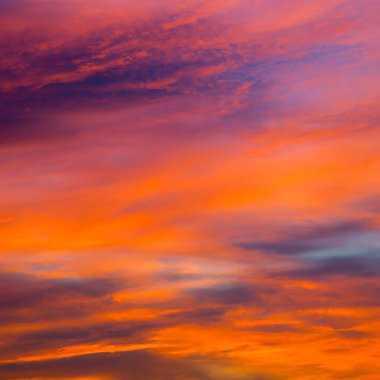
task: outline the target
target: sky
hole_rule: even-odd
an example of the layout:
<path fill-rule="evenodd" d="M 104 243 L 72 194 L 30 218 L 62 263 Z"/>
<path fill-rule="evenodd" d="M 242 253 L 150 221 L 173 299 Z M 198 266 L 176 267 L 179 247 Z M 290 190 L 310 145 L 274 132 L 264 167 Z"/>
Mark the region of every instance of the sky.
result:
<path fill-rule="evenodd" d="M 0 380 L 377 380 L 380 375 L 380 41 L 380 2 L 376 0 L 0 0 Z"/>

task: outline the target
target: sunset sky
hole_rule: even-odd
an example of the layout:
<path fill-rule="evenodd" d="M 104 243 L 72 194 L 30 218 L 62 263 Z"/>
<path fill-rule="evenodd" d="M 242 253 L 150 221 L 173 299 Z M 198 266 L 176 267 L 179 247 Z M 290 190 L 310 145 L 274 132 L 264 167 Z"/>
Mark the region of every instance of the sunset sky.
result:
<path fill-rule="evenodd" d="M 0 0 L 0 380 L 380 380 L 380 0 Z"/>

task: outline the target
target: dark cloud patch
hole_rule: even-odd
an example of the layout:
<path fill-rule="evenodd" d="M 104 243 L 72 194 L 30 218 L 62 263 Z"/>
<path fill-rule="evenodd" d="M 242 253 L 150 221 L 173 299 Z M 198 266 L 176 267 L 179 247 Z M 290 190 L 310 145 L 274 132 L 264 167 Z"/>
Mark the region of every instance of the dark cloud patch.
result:
<path fill-rule="evenodd" d="M 5 309 L 8 308 L 24 308 L 44 302 L 47 298 L 80 297 L 82 296 L 92 298 L 102 297 L 111 293 L 121 286 L 110 279 L 91 279 L 87 280 L 65 279 L 42 279 L 27 275 L 2 272 L 0 276 L 0 307 Z"/>
<path fill-rule="evenodd" d="M 50 318 L 57 319 L 67 316 L 72 317 L 92 312 L 96 309 L 96 305 L 101 306 L 111 305 L 113 302 L 110 296 L 113 292 L 118 290 L 126 286 L 123 282 L 116 279 L 99 278 L 85 279 L 80 280 L 67 278 L 61 279 L 54 279 L 40 278 L 28 275 L 13 273 L 2 272 L 0 275 L 0 306 L 1 314 L 0 319 L 4 321 L 29 320 Z"/>
<path fill-rule="evenodd" d="M 18 114 L 16 110 L 10 112 L 9 109 L 3 112 L 0 106 L 0 146 L 11 145 L 17 145 L 45 143 L 52 141 L 58 141 L 62 142 L 75 137 L 79 135 L 79 131 L 74 130 L 73 128 L 67 127 L 57 126 L 56 123 L 41 119 L 27 109 L 20 109 Z"/>
<path fill-rule="evenodd" d="M 174 94 L 176 92 L 163 89 L 143 89 L 123 88 L 121 85 L 120 88 L 110 88 L 95 81 L 85 81 L 77 82 L 53 83 L 46 86 L 35 93 L 32 100 L 39 104 L 44 104 L 45 106 L 58 107 L 65 109 L 65 107 L 76 108 L 89 108 L 95 106 L 101 106 L 104 108 L 112 107 L 112 102 L 116 102 L 117 106 L 135 104 L 140 101 L 156 99 L 160 97 Z"/>
<path fill-rule="evenodd" d="M 300 254 L 318 249 L 318 244 L 306 242 L 301 242 L 289 241 L 283 240 L 285 241 L 269 243 L 271 242 L 262 242 L 252 243 L 250 242 L 246 243 L 244 242 L 235 244 L 237 247 L 252 251 L 255 250 L 284 255 Z"/>
<path fill-rule="evenodd" d="M 291 332 L 289 333 L 300 332 L 305 332 L 305 329 L 303 329 L 299 328 L 294 325 L 283 323 L 273 323 L 275 324 L 260 325 L 249 327 L 244 327 L 240 329 L 250 331 L 261 333 L 276 334 Z"/>
<path fill-rule="evenodd" d="M 238 283 L 236 284 L 220 285 L 206 288 L 194 289 L 187 290 L 186 293 L 193 296 L 197 298 L 197 302 L 206 303 L 216 304 L 221 305 L 240 305 L 252 303 L 257 303 L 261 301 L 260 294 L 260 290 L 249 284 Z"/>
<path fill-rule="evenodd" d="M 329 327 L 335 329 L 350 329 L 356 326 L 360 321 L 356 318 L 339 315 L 323 314 L 310 314 L 301 317 L 302 321 L 309 325 L 314 326 L 324 326 Z"/>
<path fill-rule="evenodd" d="M 371 256 L 366 256 L 339 257 L 309 262 L 304 268 L 297 269 L 288 273 L 291 277 L 300 278 L 310 278 L 317 277 L 336 276 L 359 277 L 380 277 L 380 256 Z"/>
<path fill-rule="evenodd" d="M 171 282 L 175 282 L 192 281 L 201 280 L 207 278 L 205 277 L 210 278 L 210 276 L 206 276 L 205 274 L 186 272 L 182 272 L 165 270 L 166 271 L 162 271 L 156 275 L 156 279 Z"/>
<path fill-rule="evenodd" d="M 81 45 L 79 43 L 77 46 L 63 47 L 61 49 L 51 50 L 39 55 L 30 55 L 28 61 L 29 67 L 33 70 L 37 70 L 45 73 L 45 75 L 70 73 L 78 69 L 83 61 L 87 60 L 92 61 L 92 53 L 86 44 Z"/>
<path fill-rule="evenodd" d="M 224 306 L 218 306 L 214 307 L 204 307 L 196 308 L 192 310 L 187 310 L 170 314 L 168 317 L 171 320 L 175 322 L 181 321 L 181 323 L 194 323 L 202 325 L 205 325 L 219 322 L 223 320 L 225 312 L 226 312 L 230 309 Z"/>
<path fill-rule="evenodd" d="M 121 87 L 109 88 L 98 84 L 83 81 L 79 82 L 52 83 L 41 88 L 20 90 L 17 94 L 9 94 L 5 96 L 0 96 L 2 103 L 0 107 L 0 144 L 33 143 L 40 141 L 59 140 L 76 137 L 80 131 L 69 125 L 58 125 L 50 120 L 50 116 L 58 112 L 77 110 L 102 109 L 113 107 L 125 107 L 171 95 L 176 92 L 163 89 L 130 89 Z"/>
<path fill-rule="evenodd" d="M 355 220 L 353 221 L 345 221 L 331 224 L 321 225 L 291 229 L 286 231 L 286 238 L 280 237 L 273 241 L 262 241 L 258 240 L 245 242 L 238 242 L 234 246 L 250 251 L 261 251 L 274 254 L 285 255 L 298 255 L 320 250 L 340 247 L 344 243 L 344 239 L 348 238 L 355 234 L 359 234 L 367 232 L 373 231 L 377 228 L 370 220 Z"/>
<path fill-rule="evenodd" d="M 83 84 L 102 86 L 114 84 L 130 83 L 131 84 L 141 84 L 153 82 L 167 78 L 171 78 L 176 74 L 186 69 L 193 69 L 198 67 L 202 67 L 202 61 L 185 61 L 187 60 L 169 61 L 155 60 L 154 56 L 146 60 L 134 64 L 126 65 L 126 67 L 108 71 L 99 72 L 89 76 L 83 80 Z"/>
<path fill-rule="evenodd" d="M 0 93 L 0 144 L 23 144 L 72 137 L 75 132 L 68 126 L 49 125 L 46 116 L 57 112 L 86 109 L 97 110 L 101 108 L 122 108 L 144 104 L 150 101 L 169 96 L 193 93 L 212 94 L 229 93 L 241 85 L 242 77 L 234 78 L 236 65 L 243 66 L 240 57 L 233 53 L 234 48 L 214 48 L 210 46 L 187 47 L 187 42 L 194 40 L 194 33 L 210 34 L 210 24 L 187 27 L 180 26 L 171 30 L 166 30 L 164 26 L 168 19 L 164 17 L 139 25 L 106 24 L 78 38 L 70 34 L 58 41 L 50 40 L 48 36 L 34 35 L 32 29 L 30 35 L 21 32 L 7 38 L 0 39 L 0 50 L 8 59 L 0 64 L 0 78 L 4 78 L 4 85 Z M 198 69 L 210 69 L 207 74 L 199 74 Z M 212 68 L 224 65 L 224 69 L 213 72 Z"/>
<path fill-rule="evenodd" d="M 312 238 L 330 238 L 339 237 L 350 234 L 355 233 L 365 232 L 373 230 L 375 227 L 373 223 L 369 220 L 365 219 L 364 220 L 360 220 L 344 221 L 331 224 L 321 225 L 314 228 L 303 235 Z"/>
<path fill-rule="evenodd" d="M 26 356 L 30 356 L 33 353 L 39 353 L 53 350 L 68 346 L 87 344 L 97 344 L 101 342 L 115 345 L 128 343 L 131 344 L 136 344 L 145 342 L 146 334 L 156 329 L 171 326 L 173 322 L 170 323 L 166 320 L 160 320 L 156 319 L 153 321 L 137 321 L 113 322 L 93 324 L 88 324 L 84 323 L 80 326 L 70 327 L 57 327 L 33 331 L 24 333 L 22 332 L 8 335 L 4 333 L 2 343 L 0 349 L 3 352 L 2 359 Z"/>
<path fill-rule="evenodd" d="M 114 70 L 108 69 L 89 75 L 75 81 L 64 80 L 51 82 L 39 87 L 31 86 L 18 87 L 9 92 L 0 92 L 0 144 L 23 144 L 75 138 L 81 131 L 70 125 L 59 125 L 49 121 L 54 114 L 76 110 L 98 110 L 117 109 L 140 106 L 165 97 L 184 94 L 189 91 L 187 83 L 175 83 L 169 86 L 149 84 L 152 82 L 174 77 L 176 73 L 189 67 L 203 64 L 195 62 L 160 62 L 151 56 L 151 60 Z M 62 62 L 62 66 L 71 64 Z M 194 83 L 194 77 L 188 83 Z M 55 61 L 60 59 L 56 56 Z"/>
<path fill-rule="evenodd" d="M 243 329 L 246 330 L 264 333 L 281 333 L 292 332 L 290 333 L 297 332 L 301 332 L 305 330 L 300 329 L 293 325 L 289 324 L 266 324 L 268 325 L 255 326 Z"/>
<path fill-rule="evenodd" d="M 348 339 L 352 339 L 354 340 L 361 339 L 365 339 L 370 337 L 371 335 L 363 331 L 357 330 L 341 330 L 336 333 L 341 337 Z"/>
<path fill-rule="evenodd" d="M 9 145 L 45 142 L 56 140 L 62 141 L 75 136 L 79 133 L 69 126 L 60 126 L 55 123 L 51 122 L 49 117 L 46 117 L 45 111 L 48 112 L 48 108 L 43 102 L 39 104 L 33 97 L 29 97 L 29 89 L 20 89 L 12 94 L 8 94 L 0 93 L 0 145 Z"/>
<path fill-rule="evenodd" d="M 114 380 L 144 380 L 148 379 L 163 380 L 176 380 L 180 378 L 186 380 L 209 380 L 213 379 L 201 371 L 194 362 L 175 359 L 164 358 L 145 351 L 131 351 L 133 352 L 109 353 L 102 353 L 55 360 L 32 362 L 23 362 L 8 364 L 0 364 L 0 374 L 3 379 L 11 380 L 33 378 L 48 379 L 53 378 L 68 379 L 76 377 L 93 376 L 101 376 L 108 377 Z"/>

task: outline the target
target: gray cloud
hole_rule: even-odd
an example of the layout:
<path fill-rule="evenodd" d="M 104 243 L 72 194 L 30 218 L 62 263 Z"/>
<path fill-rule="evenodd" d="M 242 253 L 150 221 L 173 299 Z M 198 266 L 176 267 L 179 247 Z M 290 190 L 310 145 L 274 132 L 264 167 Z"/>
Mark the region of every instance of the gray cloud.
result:
<path fill-rule="evenodd" d="M 305 266 L 290 272 L 288 272 L 288 275 L 298 278 L 310 278 L 332 276 L 361 277 L 380 277 L 380 256 L 366 255 L 364 256 L 339 257 L 315 261 L 308 261 Z"/>
<path fill-rule="evenodd" d="M 256 240 L 236 243 L 235 246 L 250 251 L 261 251 L 273 254 L 286 255 L 298 255 L 308 253 L 319 250 L 334 248 L 339 247 L 344 243 L 344 239 L 350 237 L 355 234 L 359 234 L 367 232 L 374 231 L 377 227 L 370 221 L 366 219 L 362 220 L 345 221 L 321 225 L 316 225 L 308 227 L 302 227 L 288 228 L 281 234 L 287 237 L 280 237 L 274 240 L 268 241 L 264 241 Z"/>
<path fill-rule="evenodd" d="M 52 378 L 68 379 L 81 376 L 107 376 L 114 380 L 144 380 L 148 379 L 163 380 L 176 380 L 180 378 L 186 380 L 209 380 L 211 378 L 198 369 L 196 365 L 190 361 L 171 359 L 160 357 L 146 351 L 132 351 L 134 352 L 108 353 L 103 353 L 79 356 L 69 358 L 35 362 L 23 362 L 8 364 L 0 364 L 0 374 L 3 379 L 11 380 L 33 378 L 47 379 Z"/>

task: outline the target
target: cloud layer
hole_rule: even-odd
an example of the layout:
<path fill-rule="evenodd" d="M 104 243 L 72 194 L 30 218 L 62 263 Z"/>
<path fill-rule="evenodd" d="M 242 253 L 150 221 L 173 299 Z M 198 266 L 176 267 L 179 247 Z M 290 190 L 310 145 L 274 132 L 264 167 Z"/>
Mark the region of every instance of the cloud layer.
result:
<path fill-rule="evenodd" d="M 347 379 L 376 380 L 379 373 L 380 207 L 379 107 L 380 59 L 378 38 L 380 6 L 377 0 L 325 0 L 224 0 L 106 1 L 68 0 L 59 4 L 53 1 L 5 0 L 0 3 L 0 322 L 0 378 L 10 380 L 126 380 L 130 379 L 201 380 Z"/>

